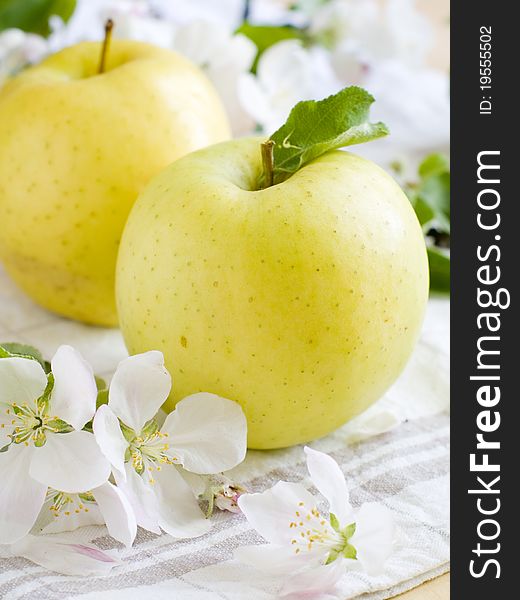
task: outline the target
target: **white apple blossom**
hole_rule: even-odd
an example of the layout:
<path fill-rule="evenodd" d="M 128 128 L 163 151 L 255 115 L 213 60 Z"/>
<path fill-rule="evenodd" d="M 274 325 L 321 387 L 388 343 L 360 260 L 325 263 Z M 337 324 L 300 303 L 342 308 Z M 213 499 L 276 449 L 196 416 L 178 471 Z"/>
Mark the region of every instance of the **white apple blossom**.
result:
<path fill-rule="evenodd" d="M 344 77 L 352 75 L 352 62 L 356 62 L 366 67 L 388 59 L 398 60 L 409 65 L 422 65 L 433 40 L 433 31 L 429 22 L 416 8 L 414 0 L 388 0 L 384 5 L 374 0 L 334 0 L 320 6 L 313 15 L 310 27 L 311 35 L 332 49 L 332 62 L 339 77 L 347 83 L 356 83 Z"/>
<path fill-rule="evenodd" d="M 138 525 L 158 534 L 161 529 L 175 537 L 195 537 L 205 533 L 211 528 L 198 505 L 191 483 L 192 474 L 211 474 L 230 469 L 242 461 L 246 451 L 246 420 L 241 408 L 237 403 L 206 393 L 198 393 L 183 399 L 167 417 L 160 429 L 154 417 L 168 396 L 171 388 L 171 378 L 164 366 L 162 352 L 151 351 L 124 359 L 119 365 L 110 384 L 108 404 L 100 407 L 94 419 L 93 427 L 97 441 L 112 465 L 117 484 L 129 499 L 136 513 Z"/>
<path fill-rule="evenodd" d="M 72 543 L 69 537 L 53 535 L 36 535 L 28 534 L 16 542 L 10 545 L 0 545 L 0 557 L 10 557 L 21 556 L 49 570 L 68 575 L 85 576 L 101 576 L 106 575 L 115 567 L 121 564 L 116 551 L 104 551 L 92 545 L 83 543 Z"/>
<path fill-rule="evenodd" d="M 389 509 L 375 503 L 366 503 L 355 511 L 349 503 L 349 495 L 345 478 L 338 465 L 330 456 L 306 447 L 307 465 L 312 483 L 329 503 L 329 516 L 322 515 L 318 507 L 318 499 L 311 495 L 303 485 L 281 481 L 265 492 L 240 496 L 238 504 L 248 521 L 269 543 L 265 545 L 241 547 L 236 552 L 236 557 L 241 561 L 266 571 L 274 576 L 286 576 L 280 595 L 290 597 L 305 591 L 305 598 L 319 596 L 330 592 L 349 568 L 359 565 L 368 573 L 375 574 L 381 571 L 392 550 L 394 538 L 394 522 Z"/>
<path fill-rule="evenodd" d="M 0 469 L 3 484 L 0 488 L 0 543 L 11 543 L 20 539 L 30 531 L 44 503 L 48 487 L 71 493 L 81 493 L 97 488 L 107 481 L 111 466 L 101 452 L 93 435 L 81 429 L 93 418 L 96 409 L 97 389 L 92 369 L 76 350 L 69 346 L 60 346 L 51 362 L 51 373 L 48 378 L 38 361 L 15 356 L 0 358 Z"/>
<path fill-rule="evenodd" d="M 47 500 L 44 506 L 42 519 L 50 521 L 41 528 L 43 534 L 51 534 L 74 530 L 87 525 L 101 525 L 106 524 L 108 532 L 112 537 L 129 548 L 135 539 L 137 528 L 135 515 L 129 501 L 121 490 L 108 481 L 99 487 L 89 492 L 74 494 L 49 489 L 47 493 Z"/>
<path fill-rule="evenodd" d="M 18 29 L 8 29 L 0 33 L 0 85 L 9 76 L 17 72 L 29 64 L 36 62 L 42 58 L 47 52 L 47 44 L 44 38 L 38 35 L 26 33 Z"/>
<path fill-rule="evenodd" d="M 327 50 L 319 46 L 305 49 L 299 40 L 285 40 L 270 47 L 262 55 L 258 63 L 256 76 L 252 74 L 244 74 L 239 83 L 239 95 L 243 106 L 265 133 L 271 134 L 284 123 L 291 109 L 298 101 L 321 98 L 336 92 L 343 87 L 334 75 Z"/>
<path fill-rule="evenodd" d="M 387 138 L 357 147 L 356 152 L 384 165 L 398 159 L 408 162 L 412 157 L 416 159 L 434 151 L 447 151 L 449 147 L 450 121 L 449 78 L 443 73 L 434 69 L 407 66 L 396 60 L 389 60 L 377 64 L 366 77 L 364 85 L 377 99 L 371 111 L 373 120 L 381 120 L 389 126 L 391 135 Z"/>
<path fill-rule="evenodd" d="M 235 135 L 249 133 L 254 127 L 254 122 L 240 102 L 238 88 L 240 77 L 249 72 L 257 52 L 255 44 L 246 36 L 229 31 L 217 22 L 208 20 L 196 20 L 178 28 L 175 33 L 173 48 L 199 66 L 207 75 L 212 82 L 220 96 L 228 114 Z"/>
<path fill-rule="evenodd" d="M 105 8 L 100 11 L 100 29 L 103 29 L 102 25 L 109 17 L 115 23 L 114 34 L 116 38 L 139 40 L 164 47 L 171 47 L 174 33 L 174 26 L 167 21 L 157 18 L 153 12 L 149 2 L 141 0 L 119 0 L 106 3 Z"/>

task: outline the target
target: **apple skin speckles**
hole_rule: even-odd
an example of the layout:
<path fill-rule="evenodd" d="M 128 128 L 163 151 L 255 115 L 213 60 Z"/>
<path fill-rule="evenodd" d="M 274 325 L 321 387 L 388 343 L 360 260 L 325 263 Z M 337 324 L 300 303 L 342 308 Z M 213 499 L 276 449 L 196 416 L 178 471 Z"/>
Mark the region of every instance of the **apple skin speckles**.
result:
<path fill-rule="evenodd" d="M 94 77 L 99 59 L 100 43 L 87 42 L 68 48 L 25 70 L 5 84 L 0 91 L 0 213 L 2 217 L 2 233 L 0 237 L 0 258 L 9 273 L 22 289 L 41 305 L 62 315 L 90 323 L 113 326 L 117 324 L 114 288 L 115 263 L 122 231 L 130 210 L 138 194 L 151 178 L 176 159 L 191 151 L 230 137 L 226 116 L 215 91 L 206 78 L 195 66 L 171 51 L 134 41 L 112 40 L 107 72 L 101 77 Z"/>
<path fill-rule="evenodd" d="M 150 182 L 133 207 L 123 235 L 118 262 L 117 298 L 123 336 L 131 353 L 160 348 L 176 384 L 166 406 L 170 410 L 179 399 L 200 389 L 235 400 L 243 406 L 248 420 L 248 441 L 250 448 L 275 448 L 306 442 L 329 433 L 376 401 L 401 372 L 417 339 L 428 294 L 428 267 L 422 232 L 409 202 L 395 182 L 373 163 L 346 152 L 332 152 L 307 165 L 283 183 L 260 191 L 251 191 L 261 170 L 258 138 L 231 141 L 198 151 L 177 161 Z"/>

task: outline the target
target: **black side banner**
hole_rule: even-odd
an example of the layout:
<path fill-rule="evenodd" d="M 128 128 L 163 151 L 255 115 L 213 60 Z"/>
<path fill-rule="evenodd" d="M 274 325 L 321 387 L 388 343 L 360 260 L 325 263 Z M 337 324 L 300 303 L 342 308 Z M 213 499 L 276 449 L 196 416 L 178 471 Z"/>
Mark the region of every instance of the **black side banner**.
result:
<path fill-rule="evenodd" d="M 518 294 L 520 223 L 518 177 L 520 173 L 518 140 L 519 128 L 516 113 L 518 109 L 518 40 L 520 35 L 509 5 L 504 2 L 452 2 L 452 134 L 452 430 L 452 598 L 474 600 L 513 597 L 518 565 L 518 460 L 520 453 L 520 432 L 518 418 L 520 362 L 518 348 Z"/>

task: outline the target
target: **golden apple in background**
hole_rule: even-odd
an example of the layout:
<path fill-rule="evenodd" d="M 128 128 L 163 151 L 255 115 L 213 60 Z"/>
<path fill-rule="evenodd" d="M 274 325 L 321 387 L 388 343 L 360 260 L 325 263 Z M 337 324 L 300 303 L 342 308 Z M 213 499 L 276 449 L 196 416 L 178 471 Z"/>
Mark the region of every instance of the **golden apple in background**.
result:
<path fill-rule="evenodd" d="M 380 397 L 401 372 L 417 339 L 428 295 L 428 265 L 422 231 L 408 199 L 393 179 L 375 164 L 348 152 L 331 151 L 306 165 L 282 183 L 261 190 L 255 189 L 262 169 L 259 139 L 239 139 L 204 149 L 180 159 L 152 180 L 134 205 L 122 238 L 118 261 L 116 285 L 120 324 L 130 353 L 161 349 L 174 379 L 173 394 L 166 404 L 169 410 L 185 395 L 204 390 L 240 402 L 248 419 L 249 447 L 260 449 L 282 447 L 321 437 L 361 412 Z"/>
<path fill-rule="evenodd" d="M 101 43 L 82 43 L 62 51 L 23 72 L 6 84 L 0 92 L 0 257 L 10 275 L 39 304 L 62 315 L 90 323 L 112 325 L 117 323 L 114 294 L 114 276 L 117 250 L 127 216 L 138 194 L 151 177 L 177 158 L 191 151 L 228 138 L 230 133 L 226 116 L 215 91 L 200 70 L 176 53 L 144 43 L 113 40 L 106 54 L 104 72 L 99 73 Z"/>

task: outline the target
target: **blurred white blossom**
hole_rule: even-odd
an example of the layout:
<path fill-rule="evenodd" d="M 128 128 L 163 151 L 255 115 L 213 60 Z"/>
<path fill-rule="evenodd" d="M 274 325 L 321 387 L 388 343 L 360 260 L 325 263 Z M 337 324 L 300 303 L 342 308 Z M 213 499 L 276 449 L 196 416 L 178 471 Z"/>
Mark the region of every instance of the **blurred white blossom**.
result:
<path fill-rule="evenodd" d="M 238 88 L 240 79 L 244 74 L 249 72 L 257 52 L 255 44 L 248 38 L 240 34 L 234 34 L 213 21 L 203 20 L 196 20 L 177 29 L 174 40 L 173 48 L 197 64 L 208 76 L 217 90 L 227 111 L 235 135 L 247 134 L 254 128 L 255 123 L 247 109 L 240 101 Z"/>
<path fill-rule="evenodd" d="M 291 109 L 298 101 L 321 98 L 338 91 L 342 86 L 332 70 L 327 49 L 319 46 L 304 48 L 299 40 L 286 40 L 272 46 L 262 54 L 258 64 L 256 76 L 248 73 L 242 77 L 239 88 L 241 101 L 245 110 L 250 114 L 265 133 L 270 134 L 280 127 L 286 119 Z"/>
<path fill-rule="evenodd" d="M 395 159 L 408 160 L 412 157 L 422 157 L 433 150 L 447 150 L 449 145 L 450 113 L 448 77 L 435 69 L 406 66 L 400 61 L 395 60 L 382 62 L 369 72 L 364 84 L 376 99 L 372 109 L 373 120 L 381 120 L 388 124 L 391 136 L 359 147 L 359 153 L 386 166 Z"/>
<path fill-rule="evenodd" d="M 4 79 L 22 69 L 26 64 L 36 62 L 46 53 L 47 44 L 41 36 L 26 33 L 18 29 L 8 29 L 0 33 L 0 86 Z"/>

